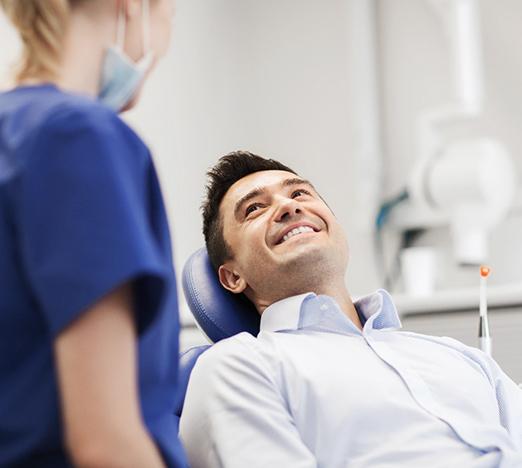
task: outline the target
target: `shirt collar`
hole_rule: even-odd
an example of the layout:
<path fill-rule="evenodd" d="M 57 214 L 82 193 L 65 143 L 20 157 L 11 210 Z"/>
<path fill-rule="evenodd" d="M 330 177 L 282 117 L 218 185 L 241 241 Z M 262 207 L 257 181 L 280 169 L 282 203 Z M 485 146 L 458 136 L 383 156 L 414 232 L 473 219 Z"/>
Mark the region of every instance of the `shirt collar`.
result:
<path fill-rule="evenodd" d="M 302 305 L 305 300 L 317 297 L 315 293 L 311 292 L 289 297 L 276 302 L 267 307 L 261 316 L 260 329 L 262 331 L 272 331 L 293 330 L 298 328 Z"/>
<path fill-rule="evenodd" d="M 351 321 L 347 319 L 345 315 L 335 301 L 327 296 L 317 296 L 313 291 L 283 299 L 267 307 L 261 317 L 260 331 L 273 331 L 294 330 L 319 325 L 328 327 L 333 318 L 337 322 L 341 319 L 350 324 L 352 328 L 358 331 Z M 365 319 L 364 330 L 376 329 L 401 328 L 401 323 L 396 309 L 390 294 L 382 288 L 373 293 L 360 298 L 354 302 L 359 313 Z M 334 328 L 338 329 L 340 323 L 336 323 Z M 335 310 L 332 316 L 332 306 Z"/>

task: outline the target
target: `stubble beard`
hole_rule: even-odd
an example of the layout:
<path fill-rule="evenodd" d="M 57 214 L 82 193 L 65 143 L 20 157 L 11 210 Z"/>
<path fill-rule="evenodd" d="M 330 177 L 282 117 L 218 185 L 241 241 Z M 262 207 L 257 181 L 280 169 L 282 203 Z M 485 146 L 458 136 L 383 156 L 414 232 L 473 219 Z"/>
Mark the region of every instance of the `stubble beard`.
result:
<path fill-rule="evenodd" d="M 337 258 L 336 253 L 331 251 L 325 252 L 321 249 L 312 249 L 304 254 L 293 256 L 286 261 L 277 265 L 272 272 L 267 275 L 262 282 L 263 296 L 272 298 L 271 303 L 285 298 L 308 292 L 312 292 L 319 294 L 328 289 L 331 284 L 339 281 L 344 281 L 344 268 L 340 264 L 339 258 Z"/>

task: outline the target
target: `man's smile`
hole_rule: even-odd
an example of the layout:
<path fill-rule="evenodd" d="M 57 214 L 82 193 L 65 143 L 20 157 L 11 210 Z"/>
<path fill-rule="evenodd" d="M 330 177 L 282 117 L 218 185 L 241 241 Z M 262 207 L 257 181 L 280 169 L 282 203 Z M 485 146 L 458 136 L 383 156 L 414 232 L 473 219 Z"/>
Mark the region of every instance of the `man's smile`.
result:
<path fill-rule="evenodd" d="M 279 235 L 276 245 L 282 244 L 283 243 L 294 237 L 312 233 L 320 232 L 320 229 L 310 223 L 301 222 L 296 224 L 291 225 L 284 229 Z"/>

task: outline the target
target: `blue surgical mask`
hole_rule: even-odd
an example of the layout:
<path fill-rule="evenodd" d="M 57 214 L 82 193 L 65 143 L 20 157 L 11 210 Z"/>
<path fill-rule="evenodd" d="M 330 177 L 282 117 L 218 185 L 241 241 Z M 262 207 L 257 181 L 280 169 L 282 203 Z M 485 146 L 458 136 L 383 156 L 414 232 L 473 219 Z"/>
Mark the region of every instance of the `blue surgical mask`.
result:
<path fill-rule="evenodd" d="M 145 77 L 153 62 L 153 54 L 150 48 L 149 9 L 149 0 L 142 0 L 143 42 L 143 56 L 137 63 L 125 54 L 124 50 L 125 28 L 126 24 L 125 14 L 121 8 L 118 15 L 117 35 L 116 43 L 107 49 L 103 62 L 100 89 L 98 95 L 98 99 L 119 113 L 133 98 L 140 87 Z"/>

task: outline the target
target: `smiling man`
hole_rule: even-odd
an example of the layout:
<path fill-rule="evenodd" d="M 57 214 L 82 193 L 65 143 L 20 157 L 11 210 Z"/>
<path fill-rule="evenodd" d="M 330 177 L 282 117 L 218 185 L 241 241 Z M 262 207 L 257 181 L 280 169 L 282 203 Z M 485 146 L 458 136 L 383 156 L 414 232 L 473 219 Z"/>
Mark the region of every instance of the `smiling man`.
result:
<path fill-rule="evenodd" d="M 448 467 L 485 468 L 522 466 L 522 393 L 488 356 L 449 338 L 439 338 L 400 331 L 400 321 L 390 296 L 382 289 L 353 303 L 344 280 L 348 262 L 348 247 L 345 234 L 337 219 L 311 183 L 284 165 L 243 151 L 225 155 L 209 173 L 206 200 L 203 207 L 204 233 L 209 256 L 223 287 L 236 294 L 245 294 L 262 316 L 259 336 L 242 333 L 216 344 L 199 359 L 192 373 L 181 421 L 181 434 L 192 467 L 252 468 L 257 467 Z"/>
<path fill-rule="evenodd" d="M 224 250 L 209 247 L 212 262 L 224 287 L 235 293 L 244 293 L 256 306 L 261 314 L 270 305 L 280 300 L 307 291 L 320 291 L 333 297 L 348 313 L 351 320 L 361 328 L 360 322 L 344 283 L 344 277 L 348 260 L 348 247 L 344 232 L 332 212 L 320 197 L 311 183 L 299 177 L 288 168 L 271 161 L 273 169 L 254 172 L 243 177 L 232 185 L 223 197 L 219 208 L 222 218 L 216 218 L 216 223 L 221 221 Z M 228 159 L 248 157 L 240 154 Z M 267 218 L 274 218 L 268 224 Z"/>

